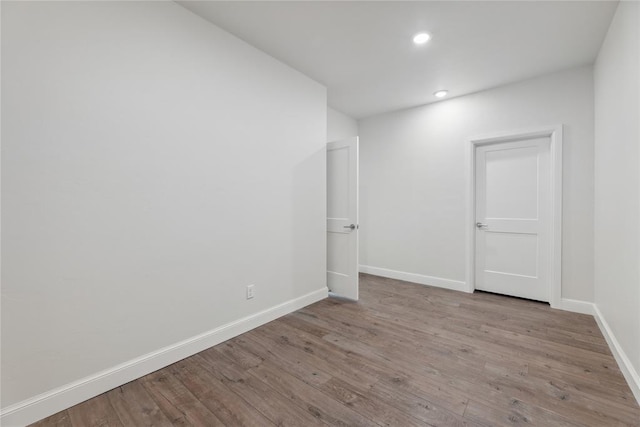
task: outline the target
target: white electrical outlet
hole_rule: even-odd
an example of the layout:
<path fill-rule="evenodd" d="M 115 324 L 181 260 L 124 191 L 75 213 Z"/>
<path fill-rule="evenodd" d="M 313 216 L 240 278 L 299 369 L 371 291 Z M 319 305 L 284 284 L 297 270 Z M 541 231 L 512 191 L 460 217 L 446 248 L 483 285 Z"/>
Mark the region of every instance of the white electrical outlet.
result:
<path fill-rule="evenodd" d="M 254 286 L 256 285 L 250 284 L 252 285 L 248 285 L 246 291 L 246 297 L 247 299 L 251 299 L 254 298 Z"/>

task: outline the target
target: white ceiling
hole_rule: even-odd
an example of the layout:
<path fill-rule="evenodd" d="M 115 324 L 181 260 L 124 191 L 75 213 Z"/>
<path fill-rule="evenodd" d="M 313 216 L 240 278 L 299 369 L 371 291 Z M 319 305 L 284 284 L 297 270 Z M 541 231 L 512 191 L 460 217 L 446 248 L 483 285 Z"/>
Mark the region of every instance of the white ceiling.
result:
<path fill-rule="evenodd" d="M 310 1 L 256 2 L 234 1 L 180 1 L 183 6 L 305 74 L 327 86 L 329 105 L 355 118 L 360 118 L 388 111 L 434 102 L 433 92 L 442 88 L 450 90 L 450 96 L 458 96 L 576 66 L 593 63 L 618 3 L 605 1 L 534 2 L 512 1 L 495 2 L 487 1 L 373 1 Z M 417 46 L 412 43 L 413 34 L 427 30 L 433 37 L 427 45 Z"/>

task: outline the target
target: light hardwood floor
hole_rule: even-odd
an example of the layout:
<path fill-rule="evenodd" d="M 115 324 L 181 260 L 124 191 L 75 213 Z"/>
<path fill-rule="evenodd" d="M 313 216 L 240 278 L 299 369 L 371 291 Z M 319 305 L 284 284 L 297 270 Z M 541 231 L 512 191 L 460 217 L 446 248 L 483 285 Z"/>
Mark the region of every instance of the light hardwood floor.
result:
<path fill-rule="evenodd" d="M 37 426 L 142 426 L 146 425 L 249 426 L 289 425 L 294 426 L 334 425 L 449 426 L 640 426 L 640 410 L 592 316 L 554 310 L 545 304 L 484 293 L 466 294 L 361 274 L 361 302 L 354 303 L 332 299 L 324 300 L 43 420 Z"/>

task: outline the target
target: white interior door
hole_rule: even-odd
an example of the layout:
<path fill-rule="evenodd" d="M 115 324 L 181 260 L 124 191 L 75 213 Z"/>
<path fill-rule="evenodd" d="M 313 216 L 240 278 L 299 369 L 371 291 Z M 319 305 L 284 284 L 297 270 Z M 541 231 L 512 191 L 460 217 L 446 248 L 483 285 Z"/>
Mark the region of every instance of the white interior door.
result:
<path fill-rule="evenodd" d="M 358 300 L 358 138 L 354 137 L 345 140 L 327 143 L 327 284 L 330 292 L 334 295 L 354 300 Z"/>
<path fill-rule="evenodd" d="M 476 147 L 476 202 L 476 262 L 475 279 L 476 289 L 542 301 L 551 301 L 551 228 L 552 224 L 551 191 L 550 137 L 537 137 L 523 140 L 480 146 Z"/>

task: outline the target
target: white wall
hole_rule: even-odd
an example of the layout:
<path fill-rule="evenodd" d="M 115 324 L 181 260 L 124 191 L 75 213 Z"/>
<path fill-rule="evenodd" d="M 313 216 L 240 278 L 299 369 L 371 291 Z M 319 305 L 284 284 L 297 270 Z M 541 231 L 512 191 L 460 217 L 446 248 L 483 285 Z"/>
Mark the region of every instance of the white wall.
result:
<path fill-rule="evenodd" d="M 2 2 L 2 408 L 111 367 L 305 295 L 326 296 L 325 186 L 326 88 L 171 2 Z M 255 284 L 255 300 L 245 300 L 245 286 Z"/>
<path fill-rule="evenodd" d="M 640 308 L 640 5 L 636 2 L 620 2 L 595 66 L 595 303 L 603 319 L 607 324 L 621 351 L 629 361 L 628 370 L 634 369 L 635 373 L 626 377 L 631 384 L 634 375 L 636 397 L 640 400 Z"/>
<path fill-rule="evenodd" d="M 356 120 L 338 111 L 328 107 L 327 112 L 327 141 L 330 142 L 344 139 L 355 136 L 358 136 L 358 126 Z"/>
<path fill-rule="evenodd" d="M 593 242 L 593 79 L 591 66 L 544 76 L 531 80 L 420 107 L 359 120 L 361 168 L 360 264 L 428 277 L 432 283 L 456 286 L 465 280 L 465 219 L 466 199 L 465 156 L 469 137 L 563 123 L 564 127 L 563 237 L 562 297 L 593 302 L 592 252 Z"/>

